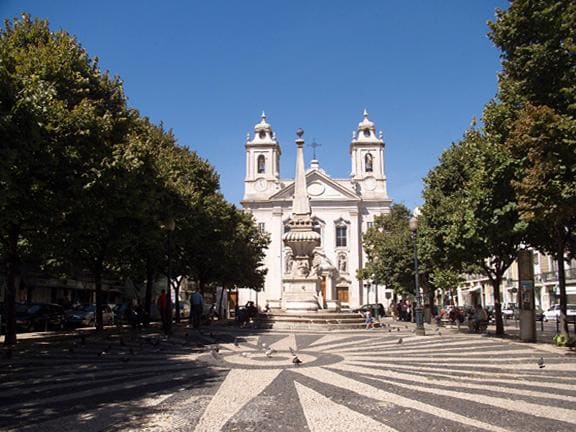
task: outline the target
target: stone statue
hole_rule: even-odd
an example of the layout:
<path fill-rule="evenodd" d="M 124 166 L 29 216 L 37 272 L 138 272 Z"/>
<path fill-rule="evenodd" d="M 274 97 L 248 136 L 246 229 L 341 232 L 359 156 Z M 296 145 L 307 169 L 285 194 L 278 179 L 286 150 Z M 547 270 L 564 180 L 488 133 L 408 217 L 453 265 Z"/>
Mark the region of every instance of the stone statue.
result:
<path fill-rule="evenodd" d="M 344 255 L 339 255 L 338 260 L 338 268 L 340 272 L 345 272 L 347 271 L 347 267 L 346 256 Z"/>

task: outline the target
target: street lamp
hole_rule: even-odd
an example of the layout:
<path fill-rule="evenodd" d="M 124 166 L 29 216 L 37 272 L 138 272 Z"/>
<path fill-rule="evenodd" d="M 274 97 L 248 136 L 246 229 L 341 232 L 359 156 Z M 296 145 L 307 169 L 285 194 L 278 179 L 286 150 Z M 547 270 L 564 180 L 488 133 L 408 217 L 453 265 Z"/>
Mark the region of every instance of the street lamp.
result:
<path fill-rule="evenodd" d="M 415 309 L 416 333 L 418 335 L 425 336 L 425 331 L 423 321 L 423 310 L 419 284 L 418 262 L 417 249 L 417 236 L 418 222 L 417 218 L 419 213 L 418 209 L 416 208 L 413 215 L 410 219 L 409 224 L 411 235 L 413 241 L 414 255 L 415 283 L 416 303 Z"/>

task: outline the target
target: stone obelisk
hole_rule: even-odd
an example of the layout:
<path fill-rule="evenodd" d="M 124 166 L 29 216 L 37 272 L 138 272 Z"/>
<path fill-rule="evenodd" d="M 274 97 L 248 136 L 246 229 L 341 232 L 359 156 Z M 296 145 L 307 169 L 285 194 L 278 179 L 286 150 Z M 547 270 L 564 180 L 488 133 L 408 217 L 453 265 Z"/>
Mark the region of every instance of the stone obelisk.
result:
<path fill-rule="evenodd" d="M 304 131 L 298 128 L 296 141 L 297 148 L 293 203 L 292 208 L 292 216 L 288 225 L 290 230 L 284 234 L 283 239 L 284 244 L 291 248 L 293 259 L 290 271 L 283 279 L 282 308 L 288 312 L 298 312 L 317 311 L 319 307 L 318 300 L 319 278 L 312 266 L 314 250 L 320 243 L 320 235 L 313 230 L 310 204 L 307 192 L 303 151 L 304 140 L 302 138 Z"/>

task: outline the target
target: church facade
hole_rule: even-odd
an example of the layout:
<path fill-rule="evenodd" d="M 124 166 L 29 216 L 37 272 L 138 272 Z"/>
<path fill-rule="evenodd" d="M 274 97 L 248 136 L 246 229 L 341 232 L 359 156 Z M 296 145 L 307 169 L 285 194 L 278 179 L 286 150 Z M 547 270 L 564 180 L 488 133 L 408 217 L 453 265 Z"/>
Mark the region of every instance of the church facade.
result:
<path fill-rule="evenodd" d="M 335 305 L 354 307 L 367 303 L 381 302 L 387 306 L 389 295 L 383 286 L 376 286 L 356 278 L 356 271 L 363 267 L 365 259 L 362 244 L 363 235 L 373 222 L 375 216 L 390 211 L 391 200 L 388 196 L 384 164 L 384 144 L 381 131 L 377 136 L 374 124 L 369 119 L 366 111 L 364 117 L 358 125 L 349 147 L 351 167 L 350 177 L 345 179 L 333 179 L 321 168 L 318 160 L 312 160 L 305 174 L 306 188 L 310 204 L 314 229 L 320 236 L 320 244 L 316 249 L 315 269 L 320 279 L 318 297 L 321 308 L 331 309 Z M 261 307 L 267 303 L 273 307 L 280 307 L 284 291 L 283 280 L 290 272 L 294 257 L 291 249 L 284 244 L 283 235 L 289 230 L 294 193 L 294 180 L 280 177 L 281 146 L 264 113 L 261 120 L 255 127 L 253 135 L 248 134 L 246 145 L 246 166 L 242 207 L 253 215 L 259 228 L 269 233 L 271 240 L 264 263 L 267 272 L 264 290 L 257 294 L 251 289 L 239 289 L 237 302 L 241 305 L 249 301 L 256 301 Z"/>

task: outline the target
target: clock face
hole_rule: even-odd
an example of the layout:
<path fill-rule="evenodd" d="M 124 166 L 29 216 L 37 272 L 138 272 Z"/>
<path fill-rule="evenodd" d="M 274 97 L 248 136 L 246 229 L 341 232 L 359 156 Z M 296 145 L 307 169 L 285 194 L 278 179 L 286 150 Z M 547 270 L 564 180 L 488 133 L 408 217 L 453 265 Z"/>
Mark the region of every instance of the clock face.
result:
<path fill-rule="evenodd" d="M 365 186 L 366 190 L 373 191 L 376 187 L 376 181 L 374 177 L 367 177 L 365 181 Z"/>
<path fill-rule="evenodd" d="M 261 178 L 257 180 L 255 186 L 256 190 L 262 192 L 266 190 L 267 188 L 267 181 L 263 178 Z"/>

